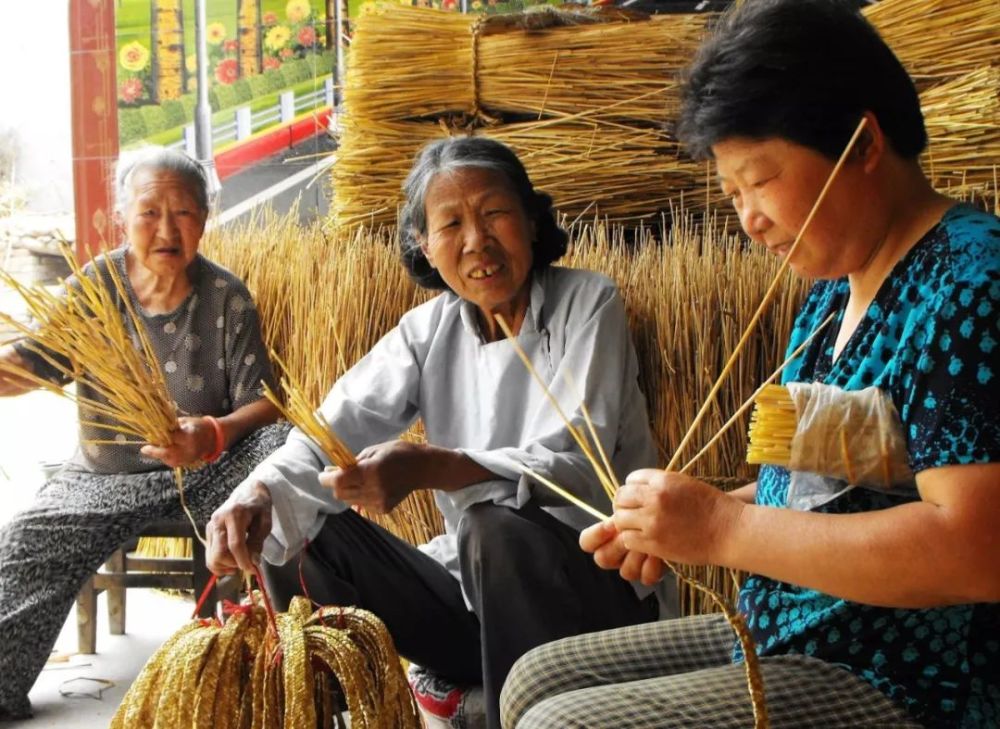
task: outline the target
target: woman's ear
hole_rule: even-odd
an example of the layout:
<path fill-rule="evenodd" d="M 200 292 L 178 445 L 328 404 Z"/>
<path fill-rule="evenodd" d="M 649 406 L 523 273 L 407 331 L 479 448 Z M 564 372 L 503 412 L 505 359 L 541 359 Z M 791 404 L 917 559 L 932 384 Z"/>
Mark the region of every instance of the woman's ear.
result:
<path fill-rule="evenodd" d="M 867 110 L 864 115 L 867 122 L 855 145 L 855 153 L 863 164 L 863 168 L 866 173 L 874 171 L 880 163 L 886 151 L 886 138 L 875 114 Z"/>
<path fill-rule="evenodd" d="M 420 234 L 416 234 L 415 237 L 421 251 L 431 268 L 436 268 L 426 236 Z"/>

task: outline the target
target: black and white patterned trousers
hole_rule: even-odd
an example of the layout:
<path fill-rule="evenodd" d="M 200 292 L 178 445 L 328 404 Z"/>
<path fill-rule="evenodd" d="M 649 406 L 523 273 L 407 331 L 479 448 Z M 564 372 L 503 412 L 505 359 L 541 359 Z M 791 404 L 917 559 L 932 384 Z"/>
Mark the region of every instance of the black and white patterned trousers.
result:
<path fill-rule="evenodd" d="M 502 721 L 504 729 L 657 729 L 697 727 L 716 729 L 745 729 L 754 723 L 743 665 L 730 662 L 735 636 L 722 615 L 706 615 L 639 625 L 564 639 L 536 648 L 522 657 L 510 672 L 501 696 Z M 876 689 L 844 669 L 810 657 L 789 655 L 761 659 L 770 726 L 776 729 L 816 727 L 831 728 L 889 727 L 920 729 L 904 712 Z"/>
<path fill-rule="evenodd" d="M 0 719 L 30 716 L 28 693 L 45 663 L 83 583 L 123 544 L 150 522 L 184 517 L 172 470 L 123 475 L 94 474 L 63 469 L 41 488 L 32 507 L 16 515 L 0 532 Z M 289 426 L 281 424 L 264 427 L 243 439 L 215 463 L 184 475 L 185 500 L 194 518 L 203 524 L 256 464 L 285 442 Z"/>

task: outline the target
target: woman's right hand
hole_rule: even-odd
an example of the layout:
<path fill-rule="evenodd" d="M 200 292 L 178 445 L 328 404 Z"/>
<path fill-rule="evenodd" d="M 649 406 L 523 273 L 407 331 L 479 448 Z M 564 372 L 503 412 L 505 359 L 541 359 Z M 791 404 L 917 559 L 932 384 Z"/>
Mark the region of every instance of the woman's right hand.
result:
<path fill-rule="evenodd" d="M 261 481 L 237 489 L 224 504 L 214 512 L 206 527 L 206 563 L 209 570 L 219 576 L 231 574 L 238 569 L 247 572 L 253 571 L 259 560 L 265 538 L 270 534 L 272 500 L 268 489 Z"/>

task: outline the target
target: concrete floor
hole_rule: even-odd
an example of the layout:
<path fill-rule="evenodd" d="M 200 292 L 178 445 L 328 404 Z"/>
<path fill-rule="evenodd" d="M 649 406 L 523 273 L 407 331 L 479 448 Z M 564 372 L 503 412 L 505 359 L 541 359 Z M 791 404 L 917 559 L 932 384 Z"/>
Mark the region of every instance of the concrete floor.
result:
<path fill-rule="evenodd" d="M 127 593 L 126 636 L 109 635 L 103 594 L 99 599 L 96 655 L 76 655 L 77 646 L 75 609 L 71 611 L 55 647 L 56 655 L 68 657 L 65 663 L 52 663 L 41 674 L 30 695 L 35 711 L 35 720 L 5 723 L 4 727 L 23 727 L 27 729 L 93 729 L 107 727 L 124 694 L 153 651 L 188 620 L 193 610 L 193 601 L 155 591 L 131 589 Z M 15 398 L 0 398 L 0 528 L 19 510 L 28 505 L 44 479 L 40 464 L 45 461 L 60 460 L 72 454 L 76 440 L 76 415 L 72 403 L 45 392 L 34 392 Z M 99 692 L 101 683 L 85 679 L 101 679 L 114 683 L 99 698 L 85 696 Z"/>
<path fill-rule="evenodd" d="M 151 654 L 174 632 L 190 618 L 193 608 L 193 601 L 150 590 L 132 590 L 127 592 L 127 609 L 126 636 L 113 636 L 108 633 L 107 614 L 102 595 L 99 599 L 99 616 L 97 638 L 97 655 L 80 655 L 75 653 L 77 644 L 75 612 L 71 612 L 56 645 L 56 657 L 69 656 L 66 663 L 52 662 L 44 669 L 30 694 L 35 716 L 32 720 L 7 723 L 4 727 L 22 727 L 26 729 L 94 729 L 108 726 L 121 700 Z M 109 681 L 111 686 L 100 692 Z"/>

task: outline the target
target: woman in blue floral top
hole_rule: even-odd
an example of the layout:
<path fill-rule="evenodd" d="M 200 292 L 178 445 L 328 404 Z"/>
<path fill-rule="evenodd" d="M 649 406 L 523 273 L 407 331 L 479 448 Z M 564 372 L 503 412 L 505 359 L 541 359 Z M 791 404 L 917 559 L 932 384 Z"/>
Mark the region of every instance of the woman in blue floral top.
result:
<path fill-rule="evenodd" d="M 691 152 L 713 160 L 749 238 L 779 256 L 787 255 L 832 168 L 863 117 L 868 121 L 788 265 L 799 275 L 817 279 L 796 322 L 787 350 L 793 351 L 833 312 L 834 320 L 784 373 L 784 382 L 818 382 L 852 391 L 877 386 L 896 406 L 915 483 L 888 491 L 854 487 L 809 510 L 788 508 L 789 470 L 763 466 L 758 481 L 728 495 L 685 475 L 648 470 L 632 473 L 616 499 L 614 518 L 582 533 L 581 543 L 601 565 L 635 578 L 659 559 L 695 564 L 714 564 L 751 572 L 738 600 L 761 657 L 772 727 L 812 726 L 1000 727 L 1000 335 L 1000 219 L 936 193 L 918 165 L 927 137 L 914 84 L 876 31 L 849 4 L 835 0 L 748 0 L 722 20 L 689 69 L 678 133 Z M 504 691 L 505 727 L 613 726 L 617 727 L 748 726 L 753 722 L 739 653 L 720 618 L 704 616 L 560 641 L 527 654 L 513 670 Z"/>

